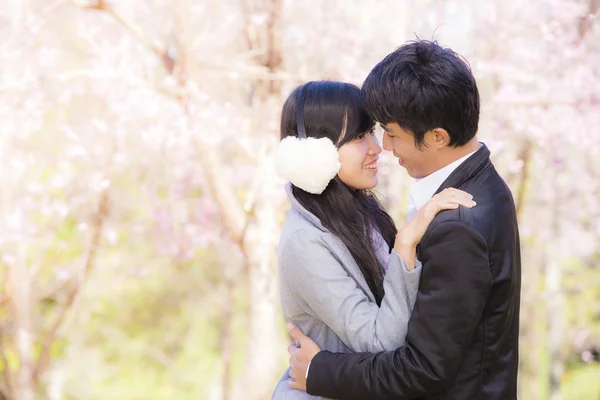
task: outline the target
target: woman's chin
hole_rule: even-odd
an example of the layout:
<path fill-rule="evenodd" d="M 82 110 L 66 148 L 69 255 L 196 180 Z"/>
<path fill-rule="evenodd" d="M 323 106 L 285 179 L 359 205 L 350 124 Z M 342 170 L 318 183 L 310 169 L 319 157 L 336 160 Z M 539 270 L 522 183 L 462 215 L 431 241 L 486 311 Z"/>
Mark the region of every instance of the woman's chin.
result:
<path fill-rule="evenodd" d="M 364 182 L 364 183 L 360 189 L 364 190 L 368 190 L 373 189 L 378 185 L 378 178 L 377 176 L 373 176 L 368 182 Z"/>
<path fill-rule="evenodd" d="M 341 181 L 350 187 L 355 190 L 369 190 L 375 188 L 378 184 L 379 180 L 377 174 L 372 175 L 365 179 L 364 176 L 359 179 L 354 179 L 351 181 L 340 177 Z"/>

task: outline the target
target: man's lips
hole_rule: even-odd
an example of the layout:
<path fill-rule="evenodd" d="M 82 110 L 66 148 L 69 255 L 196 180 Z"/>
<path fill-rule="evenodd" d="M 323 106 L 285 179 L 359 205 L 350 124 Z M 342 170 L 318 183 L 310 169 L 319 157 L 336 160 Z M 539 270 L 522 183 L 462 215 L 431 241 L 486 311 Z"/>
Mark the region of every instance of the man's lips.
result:
<path fill-rule="evenodd" d="M 404 161 L 401 157 L 394 153 L 394 156 L 398 159 L 398 163 L 402 166 L 404 165 Z"/>

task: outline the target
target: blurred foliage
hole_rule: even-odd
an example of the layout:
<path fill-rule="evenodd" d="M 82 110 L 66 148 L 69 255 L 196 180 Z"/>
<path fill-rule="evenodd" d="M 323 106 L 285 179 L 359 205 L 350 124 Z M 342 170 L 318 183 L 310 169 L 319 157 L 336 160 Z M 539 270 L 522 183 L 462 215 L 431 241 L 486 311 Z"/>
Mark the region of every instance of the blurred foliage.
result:
<path fill-rule="evenodd" d="M 3 185 L 0 199 L 0 399 L 242 399 L 256 400 L 268 396 L 287 363 L 287 336 L 278 309 L 273 242 L 287 209 L 281 182 L 272 176 L 271 158 L 282 100 L 296 84 L 313 79 L 338 79 L 360 83 L 374 64 L 413 35 L 436 39 L 467 57 L 478 81 L 483 102 L 479 137 L 491 148 L 494 163 L 511 188 L 519 207 L 523 263 L 520 399 L 600 399 L 600 135 L 593 127 L 600 126 L 600 33 L 597 1 L 419 1 L 313 0 L 305 2 L 266 0 L 212 2 L 191 0 L 59 1 L 31 0 L 27 2 L 0 0 L 0 173 Z M 406 192 L 412 182 L 387 153 L 381 157 L 379 196 L 396 221 L 404 221 Z"/>

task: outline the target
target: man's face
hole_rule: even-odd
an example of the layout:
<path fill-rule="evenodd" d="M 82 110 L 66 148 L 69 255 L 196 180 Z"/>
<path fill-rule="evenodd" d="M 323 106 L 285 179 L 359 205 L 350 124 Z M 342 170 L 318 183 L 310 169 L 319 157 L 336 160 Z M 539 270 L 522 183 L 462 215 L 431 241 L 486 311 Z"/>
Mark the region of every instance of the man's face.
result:
<path fill-rule="evenodd" d="M 408 132 L 403 129 L 396 123 L 381 124 L 384 131 L 383 142 L 383 149 L 393 152 L 394 156 L 399 159 L 399 164 L 405 168 L 410 176 L 416 179 L 426 177 L 437 170 L 437 164 L 435 157 L 437 152 L 435 146 L 427 146 L 427 142 L 430 140 L 431 132 L 425 133 L 425 140 L 421 148 L 416 148 L 414 137 Z"/>

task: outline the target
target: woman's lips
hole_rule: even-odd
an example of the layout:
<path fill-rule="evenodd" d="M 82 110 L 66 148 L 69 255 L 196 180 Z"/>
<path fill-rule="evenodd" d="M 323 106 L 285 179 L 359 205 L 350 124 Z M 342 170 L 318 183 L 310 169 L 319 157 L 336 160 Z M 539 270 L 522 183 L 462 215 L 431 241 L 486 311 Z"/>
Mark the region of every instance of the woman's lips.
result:
<path fill-rule="evenodd" d="M 374 161 L 362 167 L 362 169 L 363 169 L 370 172 L 376 172 L 378 171 L 377 164 L 377 160 Z"/>

